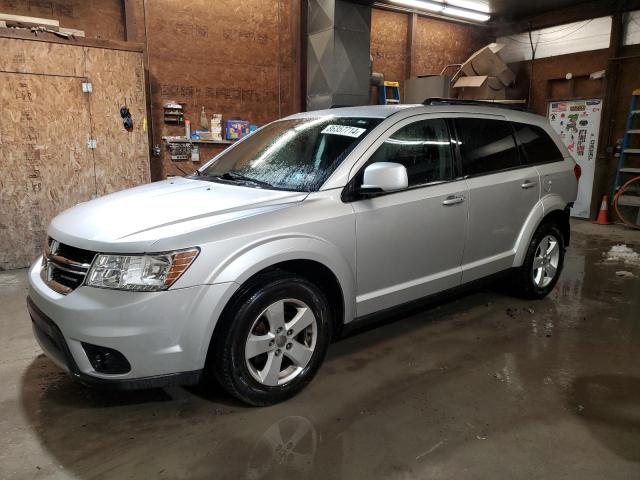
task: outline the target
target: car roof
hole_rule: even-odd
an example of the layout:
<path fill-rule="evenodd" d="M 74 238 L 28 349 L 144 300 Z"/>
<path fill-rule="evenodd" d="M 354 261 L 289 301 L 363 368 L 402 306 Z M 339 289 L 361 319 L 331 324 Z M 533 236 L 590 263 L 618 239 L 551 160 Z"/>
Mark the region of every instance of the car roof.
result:
<path fill-rule="evenodd" d="M 489 115 L 501 115 L 513 121 L 536 124 L 548 124 L 548 120 L 542 116 L 497 105 L 460 105 L 443 103 L 436 105 L 409 104 L 391 105 L 374 105 L 334 108 L 298 113 L 285 118 L 287 119 L 314 118 L 329 116 L 370 118 L 377 118 L 384 119 L 398 112 L 405 112 L 405 114 L 434 113 L 484 114 Z"/>

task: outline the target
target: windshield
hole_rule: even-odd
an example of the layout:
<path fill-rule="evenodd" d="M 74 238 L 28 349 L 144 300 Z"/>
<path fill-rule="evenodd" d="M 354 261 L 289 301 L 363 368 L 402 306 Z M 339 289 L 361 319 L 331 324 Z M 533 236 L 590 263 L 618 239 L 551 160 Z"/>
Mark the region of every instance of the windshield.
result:
<path fill-rule="evenodd" d="M 240 143 L 222 153 L 215 162 L 199 171 L 199 177 L 213 181 L 234 182 L 258 188 L 269 188 L 308 192 L 318 190 L 336 168 L 353 149 L 382 119 L 372 118 L 355 118 L 323 117 L 282 120 L 271 123 L 251 135 Z"/>

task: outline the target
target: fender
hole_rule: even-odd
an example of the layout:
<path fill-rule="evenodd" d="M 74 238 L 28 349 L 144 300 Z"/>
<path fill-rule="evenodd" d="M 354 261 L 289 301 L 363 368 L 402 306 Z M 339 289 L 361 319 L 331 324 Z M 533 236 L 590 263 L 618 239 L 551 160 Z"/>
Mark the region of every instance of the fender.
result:
<path fill-rule="evenodd" d="M 517 239 L 515 248 L 516 252 L 512 267 L 518 267 L 523 264 L 527 249 L 533 235 L 545 217 L 553 211 L 558 210 L 562 211 L 566 208 L 566 203 L 559 194 L 548 194 L 541 199 L 534 207 L 530 213 Z"/>
<path fill-rule="evenodd" d="M 344 323 L 350 322 L 355 316 L 355 280 L 352 267 L 349 262 L 335 245 L 319 237 L 300 233 L 267 238 L 244 246 L 230 255 L 219 264 L 207 280 L 208 284 L 228 283 L 233 282 L 239 287 L 255 274 L 278 263 L 294 260 L 309 260 L 318 262 L 325 266 L 334 274 L 338 281 L 342 291 L 344 306 Z"/>

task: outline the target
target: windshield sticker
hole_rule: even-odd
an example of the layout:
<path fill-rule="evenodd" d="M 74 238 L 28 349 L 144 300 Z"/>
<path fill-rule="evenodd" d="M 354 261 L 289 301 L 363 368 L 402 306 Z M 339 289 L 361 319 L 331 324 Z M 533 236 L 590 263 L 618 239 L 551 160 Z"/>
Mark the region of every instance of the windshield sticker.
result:
<path fill-rule="evenodd" d="M 335 125 L 331 124 L 324 128 L 321 133 L 324 134 L 340 135 L 349 137 L 356 138 L 360 137 L 367 129 L 355 127 L 342 125 Z"/>

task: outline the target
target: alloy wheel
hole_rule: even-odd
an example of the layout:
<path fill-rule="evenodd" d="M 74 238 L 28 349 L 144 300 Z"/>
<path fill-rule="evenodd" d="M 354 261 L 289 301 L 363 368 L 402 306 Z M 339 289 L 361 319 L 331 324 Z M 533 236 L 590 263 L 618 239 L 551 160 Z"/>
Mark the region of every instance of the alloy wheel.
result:
<path fill-rule="evenodd" d="M 318 330 L 316 317 L 310 307 L 302 301 L 294 299 L 284 299 L 271 304 L 254 320 L 245 344 L 245 359 L 247 368 L 254 379 L 263 385 L 272 386 L 279 386 L 291 381 L 299 375 L 309 363 L 314 352 L 317 340 Z"/>
<path fill-rule="evenodd" d="M 558 239 L 551 235 L 545 235 L 538 245 L 533 259 L 532 274 L 535 285 L 539 288 L 545 288 L 551 283 L 557 274 L 560 258 L 560 245 Z"/>

